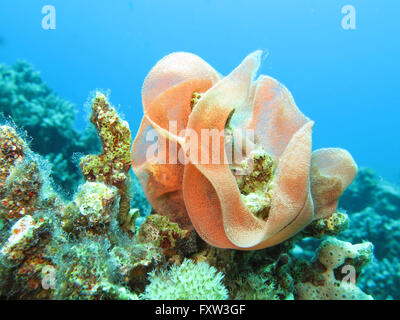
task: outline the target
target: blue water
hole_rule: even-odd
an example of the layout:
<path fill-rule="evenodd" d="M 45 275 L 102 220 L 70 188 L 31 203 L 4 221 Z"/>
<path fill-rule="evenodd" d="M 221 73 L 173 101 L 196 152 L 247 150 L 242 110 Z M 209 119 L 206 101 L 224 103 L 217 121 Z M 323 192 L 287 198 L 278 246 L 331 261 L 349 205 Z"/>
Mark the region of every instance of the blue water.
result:
<path fill-rule="evenodd" d="M 78 127 L 83 128 L 87 117 L 84 106 L 91 91 L 99 88 L 111 90 L 111 100 L 127 118 L 134 133 L 138 127 L 142 116 L 140 91 L 144 78 L 154 64 L 165 55 L 174 51 L 188 51 L 199 55 L 223 74 L 228 74 L 249 53 L 260 48 L 269 52 L 259 72 L 275 77 L 289 88 L 302 112 L 315 121 L 313 147 L 343 147 L 350 151 L 359 165 L 372 167 L 385 179 L 400 181 L 400 97 L 399 64 L 400 2 L 395 0 L 324 0 L 263 0 L 257 1 L 215 0 L 187 1 L 67 0 L 0 0 L 0 62 L 12 63 L 17 59 L 27 60 L 40 70 L 43 78 L 60 96 L 75 103 L 80 112 L 77 122 Z M 45 30 L 41 28 L 42 6 L 52 4 L 56 10 L 56 30 Z M 343 5 L 353 5 L 356 10 L 356 30 L 344 30 L 341 25 Z"/>

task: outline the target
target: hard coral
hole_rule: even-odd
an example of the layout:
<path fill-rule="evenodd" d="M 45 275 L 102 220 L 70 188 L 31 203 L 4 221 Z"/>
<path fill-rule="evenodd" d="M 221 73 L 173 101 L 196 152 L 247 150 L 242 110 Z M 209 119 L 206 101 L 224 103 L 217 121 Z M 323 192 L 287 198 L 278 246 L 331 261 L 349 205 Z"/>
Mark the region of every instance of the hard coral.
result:
<path fill-rule="evenodd" d="M 277 244 L 293 236 L 315 219 L 326 217 L 335 212 L 338 198 L 355 177 L 357 168 L 350 154 L 343 149 L 321 149 L 311 153 L 311 134 L 313 123 L 299 111 L 289 91 L 276 80 L 262 75 L 253 83 L 253 78 L 259 66 L 261 53 L 257 51 L 248 56 L 231 74 L 223 78 L 210 66 L 197 56 L 187 53 L 173 53 L 159 61 L 146 78 L 142 89 L 144 115 L 139 132 L 132 147 L 132 166 L 140 180 L 150 203 L 158 213 L 167 215 L 182 227 L 190 230 L 191 224 L 205 241 L 216 247 L 247 250 L 263 248 Z M 213 136 L 202 136 L 204 130 L 219 132 L 216 145 Z M 254 150 L 260 150 L 264 157 L 257 168 L 257 160 L 254 156 Z M 256 190 L 239 189 L 243 178 L 247 186 L 253 184 Z M 250 138 L 235 131 L 251 131 L 254 135 Z M 157 137 L 157 147 L 153 147 L 150 136 Z M 240 156 L 230 163 L 230 152 Z M 236 172 L 244 165 L 246 171 Z M 255 162 L 255 174 L 250 170 Z M 185 161 L 177 161 L 183 155 Z M 192 137 L 201 137 L 201 142 Z M 253 182 L 264 179 L 264 183 Z"/>
<path fill-rule="evenodd" d="M 368 207 L 372 207 L 375 211 L 381 215 L 387 216 L 394 219 L 398 219 L 400 215 L 400 188 L 396 185 L 378 178 L 374 171 L 368 168 L 361 168 L 357 177 L 357 178 L 346 191 L 340 201 L 340 206 L 352 212 L 358 212 L 362 211 Z"/>

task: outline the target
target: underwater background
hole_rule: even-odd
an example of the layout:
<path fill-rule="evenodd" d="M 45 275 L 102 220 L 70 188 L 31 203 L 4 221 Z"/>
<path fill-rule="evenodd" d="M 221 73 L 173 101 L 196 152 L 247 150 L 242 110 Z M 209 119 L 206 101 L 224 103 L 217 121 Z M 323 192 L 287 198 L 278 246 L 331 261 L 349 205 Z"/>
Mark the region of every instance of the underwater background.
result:
<path fill-rule="evenodd" d="M 362 293 L 352 288 L 355 298 L 400 299 L 400 135 L 397 123 L 400 116 L 400 3 L 396 1 L 349 0 L 349 1 L 283 0 L 283 1 L 243 1 L 230 0 L 172 1 L 2 0 L 0 3 L 0 123 L 10 128 L 1 133 L 3 141 L 11 141 L 20 155 L 36 165 L 25 164 L 11 183 L 10 170 L 1 173 L 0 244 L 3 244 L 2 255 L 16 254 L 0 265 L 0 296 L 3 298 L 136 299 L 197 298 L 177 289 L 174 293 L 167 292 L 173 285 L 175 277 L 186 272 L 189 278 L 197 274 L 202 285 L 211 288 L 199 298 L 224 299 L 298 299 L 299 284 L 313 278 L 318 269 L 314 254 L 321 241 L 306 236 L 320 232 L 316 238 L 331 236 L 326 246 L 338 246 L 337 252 L 347 246 L 338 243 L 342 240 L 354 244 L 366 241 L 373 243 L 374 255 L 368 246 L 353 248 L 354 254 L 351 259 L 357 271 L 357 285 Z M 171 52 L 186 51 L 200 56 L 218 71 L 226 76 L 253 50 L 262 49 L 266 54 L 259 72 L 280 80 L 291 92 L 300 110 L 314 121 L 313 150 L 324 146 L 340 147 L 349 150 L 360 169 L 355 181 L 339 200 L 340 211 L 347 214 L 336 216 L 334 231 L 304 231 L 303 239 L 242 257 L 228 258 L 217 250 L 204 255 L 196 266 L 188 258 L 181 264 L 174 265 L 177 256 L 188 257 L 204 249 L 203 243 L 173 254 L 148 240 L 148 234 L 143 231 L 141 244 L 127 234 L 136 232 L 151 209 L 133 172 L 120 169 L 126 180 L 123 186 L 110 180 L 87 186 L 91 178 L 81 161 L 91 162 L 84 156 L 101 152 L 101 140 L 89 119 L 96 113 L 94 106 L 104 108 L 110 101 L 116 110 L 106 110 L 125 131 L 129 146 L 120 141 L 122 151 L 119 160 L 123 163 L 128 157 L 124 148 L 129 148 L 143 118 L 141 89 L 146 76 L 155 63 Z M 30 226 L 34 246 L 7 247 L 11 231 L 22 209 L 36 221 L 24 221 L 20 223 Z M 150 230 L 156 229 L 171 242 L 187 239 L 179 228 L 160 218 L 157 221 L 146 219 Z M 46 30 L 42 27 L 43 5 L 53 5 L 56 11 L 56 29 Z M 54 289 L 43 289 L 44 266 L 61 266 L 56 268 L 57 284 Z M 341 11 L 346 4 L 355 7 L 356 29 L 344 29 L 342 19 L 347 15 Z M 76 219 L 76 209 L 81 203 L 93 202 L 93 220 Z M 231 258 L 238 263 L 232 271 L 219 267 Z M 313 276 L 303 277 L 297 274 L 305 268 L 305 261 L 314 261 L 307 267 Z M 125 220 L 114 221 L 126 205 Z M 2 160 L 2 168 L 16 165 L 9 159 Z M 303 295 L 303 298 L 322 298 L 316 294 Z M 247 268 L 237 261 L 249 261 Z M 130 123 L 127 130 L 121 118 Z M 133 196 L 123 196 L 128 189 Z M 159 266 L 173 265 L 158 271 Z M 96 93 L 99 89 L 108 99 Z M 97 239 L 83 235 L 84 231 Z M 73 234 L 73 241 L 65 233 Z"/>

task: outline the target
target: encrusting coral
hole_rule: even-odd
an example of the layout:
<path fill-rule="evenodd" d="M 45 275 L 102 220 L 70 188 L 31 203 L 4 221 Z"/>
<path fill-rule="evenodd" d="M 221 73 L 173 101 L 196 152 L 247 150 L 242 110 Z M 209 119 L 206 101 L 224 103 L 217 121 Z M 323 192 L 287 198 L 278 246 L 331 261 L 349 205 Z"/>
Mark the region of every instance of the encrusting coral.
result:
<path fill-rule="evenodd" d="M 349 153 L 341 149 L 322 149 L 311 152 L 311 135 L 313 122 L 301 113 L 288 90 L 276 80 L 266 76 L 253 80 L 260 63 L 261 51 L 250 54 L 229 76 L 222 77 L 202 59 L 190 53 L 174 53 L 167 56 L 155 65 L 145 80 L 142 91 L 144 115 L 139 132 L 132 146 L 132 166 L 140 181 L 149 201 L 156 211 L 169 216 L 183 228 L 190 229 L 192 224 L 200 236 L 209 244 L 217 247 L 247 250 L 259 249 L 275 245 L 293 236 L 314 220 L 328 216 L 335 213 L 338 199 L 344 190 L 356 176 L 357 166 Z M 251 167 L 246 177 L 239 177 L 232 166 L 243 166 L 243 162 L 256 163 L 254 175 Z M 253 180 L 263 180 L 252 193 L 240 186 L 242 180 L 249 188 Z M 260 154 L 255 159 L 254 150 L 260 150 L 265 163 L 257 165 Z M 157 151 L 149 153 L 155 143 L 148 138 L 152 135 L 157 137 Z M 239 157 L 229 163 L 230 152 L 239 153 Z M 215 136 L 203 135 L 205 130 L 209 132 L 219 132 L 215 140 Z M 242 132 L 247 130 L 253 132 L 253 137 L 248 137 Z M 180 153 L 185 155 L 185 161 L 177 162 Z"/>

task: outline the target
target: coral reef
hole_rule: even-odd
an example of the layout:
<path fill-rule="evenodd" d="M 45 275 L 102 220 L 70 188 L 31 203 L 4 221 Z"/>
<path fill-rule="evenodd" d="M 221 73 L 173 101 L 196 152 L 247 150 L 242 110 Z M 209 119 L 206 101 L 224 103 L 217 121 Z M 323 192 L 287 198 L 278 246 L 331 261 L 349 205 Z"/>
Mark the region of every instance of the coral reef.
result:
<path fill-rule="evenodd" d="M 374 171 L 369 168 L 362 168 L 356 180 L 346 191 L 340 201 L 340 206 L 351 212 L 359 212 L 368 207 L 372 207 L 378 213 L 385 216 L 396 219 L 400 218 L 400 190 L 399 186 L 394 185 L 379 179 L 376 176 Z"/>
<path fill-rule="evenodd" d="M 179 228 L 178 224 L 169 221 L 168 217 L 153 214 L 153 215 L 148 216 L 146 220 L 142 225 L 138 234 L 138 239 L 143 242 L 154 243 L 154 245 L 163 249 L 166 251 L 176 247 L 177 241 L 182 240 L 187 236 L 188 232 Z"/>
<path fill-rule="evenodd" d="M 47 164 L 33 153 L 15 129 L 8 125 L 2 125 L 0 135 L 0 160 L 2 164 L 1 181 L 2 199 L 11 203 L 11 190 L 15 205 L 0 206 L 0 296 L 7 298 L 34 299 L 217 299 L 283 299 L 308 298 L 301 290 L 311 280 L 319 279 L 319 286 L 325 275 L 327 285 L 334 283 L 337 294 L 352 299 L 348 287 L 342 284 L 340 276 L 331 266 L 329 274 L 315 261 L 310 263 L 293 255 L 294 245 L 304 237 L 320 238 L 326 235 L 336 235 L 348 226 L 347 215 L 340 213 L 315 221 L 295 237 L 276 246 L 262 250 L 248 252 L 215 248 L 203 242 L 194 230 L 185 230 L 165 216 L 154 214 L 147 216 L 139 227 L 134 221 L 138 214 L 138 209 L 130 208 L 130 224 L 128 229 L 119 223 L 121 191 L 115 181 L 104 176 L 103 168 L 94 167 L 89 171 L 82 170 L 88 181 L 82 183 L 71 200 L 65 200 L 51 188 Z M 356 249 L 344 263 L 354 266 L 358 276 L 372 253 L 366 249 L 363 260 Z M 104 99 L 101 105 L 106 106 L 117 123 L 123 124 L 103 95 L 97 94 L 93 101 L 94 119 L 99 113 L 95 112 L 100 99 Z M 114 149 L 103 148 L 102 159 L 109 159 Z M 97 126 L 100 135 L 116 127 Z M 123 183 L 128 179 L 126 172 L 112 168 L 111 173 L 124 174 Z M 364 297 L 359 289 L 353 286 L 357 298 Z M 129 196 L 130 190 L 124 186 L 121 190 Z M 96 156 L 87 156 L 83 161 L 90 159 L 95 162 Z M 112 137 L 119 130 L 106 133 Z M 365 248 L 365 243 L 351 248 Z M 33 170 L 27 170 L 27 165 L 31 166 Z"/>
<path fill-rule="evenodd" d="M 241 272 L 235 278 L 230 281 L 229 285 L 234 299 L 255 300 L 293 300 L 295 292 L 294 284 L 294 280 L 291 273 L 290 257 L 286 254 L 282 254 L 276 259 L 271 259 L 271 261 L 265 261 L 263 266 L 257 268 L 255 271 Z"/>
<path fill-rule="evenodd" d="M 182 189 L 184 165 L 145 163 L 143 149 L 132 155 L 135 165 L 139 163 L 154 177 L 153 184 L 145 185 L 148 197 L 154 200 L 154 208 L 149 207 L 142 193 L 135 192 L 139 182 L 129 171 L 131 135 L 128 124 L 120 117 L 104 94 L 97 92 L 91 102 L 91 118 L 102 144 L 102 152 L 81 157 L 80 165 L 83 181 L 74 185 L 72 197 L 66 198 L 55 188 L 50 177 L 55 167 L 30 149 L 38 142 L 27 143 L 28 138 L 11 122 L 0 125 L 0 297 L 4 299 L 264 299 L 272 300 L 309 299 L 399 299 L 399 250 L 400 230 L 396 187 L 380 184 L 368 170 L 362 170 L 359 177 L 341 199 L 340 205 L 346 212 L 336 211 L 336 201 L 350 180 L 342 179 L 349 174 L 336 172 L 344 162 L 352 173 L 354 166 L 347 153 L 338 149 L 325 149 L 309 155 L 310 174 L 304 177 L 309 185 L 308 199 L 313 200 L 317 214 L 305 224 L 294 225 L 292 231 L 281 236 L 274 246 L 260 247 L 255 250 L 222 249 L 207 243 L 188 218 Z M 261 220 L 273 218 L 272 184 L 276 182 L 277 161 L 270 153 L 256 147 L 228 169 L 239 198 L 251 206 L 250 217 Z M 201 67 L 196 89 L 183 85 L 180 92 L 188 101 L 188 115 L 201 109 L 209 90 L 219 79 L 219 75 L 199 58 L 192 57 Z M 148 107 L 155 96 L 167 106 L 171 97 L 162 92 L 166 83 L 151 73 L 146 81 L 154 85 L 144 87 L 144 102 Z M 226 116 L 227 135 L 234 140 L 246 138 L 234 136 L 235 112 Z M 22 71 L 11 76 L 15 92 L 23 88 Z M 211 190 L 204 179 L 197 177 L 202 184 L 191 183 L 202 192 Z M 31 71 L 27 73 L 27 82 L 43 86 L 42 82 L 33 76 Z M 211 219 L 206 221 L 210 230 L 222 231 L 213 225 L 219 221 Z M 235 173 L 254 165 L 254 171 L 241 176 Z M 141 126 L 149 127 L 153 120 L 145 117 Z M 211 193 L 207 202 L 219 203 L 215 194 Z M 290 94 L 272 79 L 262 78 L 275 84 L 285 93 Z M 327 155 L 325 164 L 321 163 L 321 153 Z M 159 125 L 157 135 L 166 133 Z M 61 156 L 68 160 L 70 152 Z M 374 201 L 365 198 L 375 195 Z M 183 129 L 187 124 L 177 123 Z M 172 187 L 164 194 L 167 185 Z M 144 179 L 139 170 L 139 180 Z"/>
<path fill-rule="evenodd" d="M 372 297 L 362 291 L 359 284 L 364 275 L 364 270 L 373 257 L 373 246 L 369 242 L 353 245 L 347 242 L 340 241 L 332 237 L 325 239 L 320 245 L 316 260 L 305 259 L 294 252 L 302 239 L 308 239 L 312 237 L 320 238 L 326 234 L 336 235 L 342 228 L 343 219 L 330 220 L 326 217 L 324 222 L 316 221 L 295 237 L 276 246 L 262 250 L 246 252 L 233 250 L 226 250 L 208 247 L 194 256 L 194 261 L 206 261 L 225 274 L 224 282 L 229 292 L 230 299 L 255 299 L 278 300 L 307 299 L 347 299 L 371 299 Z M 349 270 L 351 267 L 354 272 L 353 282 L 349 285 L 340 270 Z M 337 217 L 342 217 L 341 213 L 337 213 Z M 328 226 L 337 223 L 337 227 Z M 325 260 L 328 255 L 329 261 Z"/>
<path fill-rule="evenodd" d="M 66 231 L 74 233 L 81 231 L 87 233 L 100 235 L 109 227 L 112 216 L 116 216 L 117 204 L 118 198 L 116 188 L 108 186 L 102 183 L 91 182 L 87 182 L 79 186 L 78 190 L 74 197 L 73 201 L 67 205 L 63 212 L 62 218 L 63 228 Z"/>
<path fill-rule="evenodd" d="M 346 210 L 350 218 L 350 223 L 349 228 L 340 235 L 340 238 L 353 242 L 357 242 L 365 240 L 371 241 L 375 247 L 375 258 L 373 262 L 366 267 L 363 276 L 359 282 L 360 287 L 371 294 L 377 299 L 400 299 L 400 265 L 398 257 L 400 250 L 400 190 L 398 186 L 379 180 L 372 169 L 366 168 L 362 168 L 357 178 L 344 194 L 340 202 L 340 206 Z"/>
<path fill-rule="evenodd" d="M 117 247 L 111 249 L 111 245 L 106 239 L 98 238 L 86 239 L 79 243 L 69 245 L 63 248 L 65 253 L 56 261 L 59 268 L 57 271 L 57 280 L 55 284 L 55 297 L 59 299 L 110 299 L 137 300 L 138 296 L 128 289 L 126 281 L 128 279 L 122 277 L 122 273 L 118 268 L 125 267 L 115 254 Z"/>
<path fill-rule="evenodd" d="M 99 147 L 99 141 L 94 131 L 89 127 L 85 135 L 74 129 L 74 124 L 76 112 L 73 104 L 57 96 L 42 80 L 39 72 L 35 71 L 31 65 L 21 60 L 11 66 L 0 64 L 0 113 L 6 118 L 10 117 L 17 126 L 26 130 L 32 139 L 30 145 L 33 150 L 46 158 L 52 166 L 52 179 L 68 192 L 73 192 L 79 182 L 80 176 L 79 169 L 72 160 L 73 153 L 79 153 L 96 151 Z"/>
<path fill-rule="evenodd" d="M 359 287 L 373 295 L 376 300 L 400 300 L 400 294 L 399 290 L 400 286 L 400 260 L 396 255 L 395 257 L 385 258 L 380 260 L 376 259 L 370 264 L 366 266 L 363 272 L 363 276 L 358 283 Z"/>

